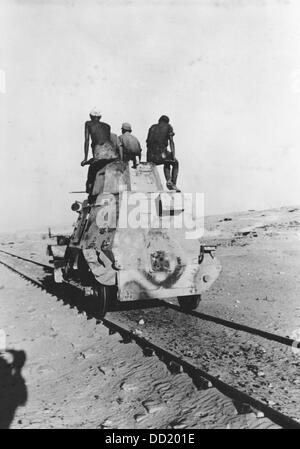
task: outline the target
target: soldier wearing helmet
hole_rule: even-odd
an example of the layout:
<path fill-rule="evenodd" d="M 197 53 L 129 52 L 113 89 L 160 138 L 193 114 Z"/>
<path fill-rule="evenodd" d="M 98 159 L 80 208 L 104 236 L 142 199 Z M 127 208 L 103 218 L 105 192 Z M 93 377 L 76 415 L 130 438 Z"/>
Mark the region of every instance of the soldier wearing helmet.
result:
<path fill-rule="evenodd" d="M 131 134 L 132 128 L 129 123 L 126 122 L 122 124 L 121 129 L 122 133 L 119 137 L 119 146 L 120 156 L 121 160 L 126 161 L 133 160 L 133 168 L 137 167 L 136 158 L 138 157 L 140 163 L 141 157 L 141 153 L 142 151 L 140 143 L 135 136 Z"/>
<path fill-rule="evenodd" d="M 175 157 L 175 147 L 173 139 L 174 133 L 173 129 L 169 122 L 169 117 L 164 115 L 159 118 L 158 123 L 151 126 L 148 132 L 147 141 L 147 161 L 152 162 L 157 165 L 164 165 L 164 172 L 167 183 L 165 184 L 169 190 L 174 190 L 179 191 L 176 185 L 179 165 L 178 161 Z M 168 143 L 170 146 L 170 152 L 168 149 Z M 172 174 L 171 171 L 171 165 L 172 167 Z"/>

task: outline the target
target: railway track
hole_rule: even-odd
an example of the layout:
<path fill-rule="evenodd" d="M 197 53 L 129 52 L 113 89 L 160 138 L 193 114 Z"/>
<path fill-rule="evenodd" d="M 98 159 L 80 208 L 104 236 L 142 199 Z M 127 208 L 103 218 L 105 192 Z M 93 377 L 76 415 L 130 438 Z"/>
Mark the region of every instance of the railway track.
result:
<path fill-rule="evenodd" d="M 47 265 L 37 261 L 32 260 L 16 254 L 8 252 L 4 250 L 0 250 L 0 253 L 13 257 L 17 259 L 32 263 L 33 264 L 42 267 L 46 269 L 48 269 L 52 270 L 54 268 L 50 265 Z"/>
<path fill-rule="evenodd" d="M 205 314 L 201 312 L 197 311 L 186 311 L 182 310 L 179 306 L 170 303 L 163 300 L 156 300 L 156 304 L 160 304 L 176 311 L 183 314 L 193 316 L 205 321 L 208 321 L 236 330 L 259 336 L 268 340 L 280 343 L 284 345 L 291 346 L 295 348 L 300 348 L 300 342 L 291 338 L 283 336 L 260 329 L 248 326 L 240 323 L 234 322 L 218 317 L 211 315 Z M 16 259 L 22 260 L 44 268 L 45 270 L 49 272 L 53 270 L 52 266 L 26 258 L 22 256 L 15 254 L 2 250 L 0 250 L 0 253 L 10 256 Z"/>
<path fill-rule="evenodd" d="M 149 356 L 155 353 L 168 367 L 173 372 L 186 372 L 193 381 L 195 386 L 200 389 L 204 389 L 213 386 L 225 395 L 233 400 L 236 405 L 237 410 L 247 410 L 251 411 L 251 407 L 261 412 L 274 423 L 284 428 L 295 429 L 300 429 L 300 422 L 299 422 L 264 403 L 241 390 L 222 381 L 208 372 L 200 368 L 184 358 L 152 341 L 141 336 L 129 329 L 124 325 L 117 322 L 112 319 L 105 318 L 97 321 L 107 327 L 110 333 L 119 333 L 125 341 L 133 341 L 142 349 L 145 356 Z M 181 312 L 224 325 L 229 325 L 235 329 L 241 330 L 267 338 L 281 343 L 287 345 L 299 345 L 299 342 L 267 332 L 214 317 L 196 312 L 182 312 L 180 308 L 161 301 L 161 303 L 165 304 Z M 33 273 L 28 273 L 10 263 L 6 260 L 0 259 L 1 264 L 35 285 L 47 291 L 60 297 L 61 293 L 55 293 L 55 285 L 47 284 L 37 277 L 34 277 Z M 0 250 L 0 252 L 11 258 L 29 262 L 49 273 L 53 268 L 49 265 L 43 264 L 6 251 Z"/>

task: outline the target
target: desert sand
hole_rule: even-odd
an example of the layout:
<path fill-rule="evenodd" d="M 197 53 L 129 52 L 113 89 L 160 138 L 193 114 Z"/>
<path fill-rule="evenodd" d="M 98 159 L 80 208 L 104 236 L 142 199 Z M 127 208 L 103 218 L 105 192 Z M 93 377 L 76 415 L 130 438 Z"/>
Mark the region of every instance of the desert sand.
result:
<path fill-rule="evenodd" d="M 0 265 L 0 328 L 6 332 L 6 348 L 18 353 L 1 352 L 0 360 L 0 427 L 21 428 L 235 428 L 278 427 L 251 409 L 241 414 L 230 400 L 214 388 L 202 391 L 197 389 L 185 373 L 171 374 L 163 362 L 155 356 L 145 358 L 140 348 L 134 343 L 124 343 L 118 334 L 110 335 L 103 324 L 97 324 L 95 319 L 88 319 L 85 313 L 38 288 Z M 203 294 L 198 310 L 202 312 L 300 340 L 300 276 L 300 207 L 283 207 L 277 209 L 262 211 L 248 211 L 206 218 L 206 232 L 202 242 L 217 245 L 216 255 L 222 262 L 222 273 L 209 292 Z M 225 381 L 240 388 L 277 409 L 300 421 L 300 354 L 293 348 L 180 313 L 166 307 L 108 312 L 114 319 L 186 357 Z M 35 260 L 46 262 L 47 230 L 42 231 L 0 235 L 0 249 L 24 255 Z M 19 369 L 11 370 L 12 358 L 20 361 Z M 30 270 L 30 265 L 25 263 L 23 271 Z"/>

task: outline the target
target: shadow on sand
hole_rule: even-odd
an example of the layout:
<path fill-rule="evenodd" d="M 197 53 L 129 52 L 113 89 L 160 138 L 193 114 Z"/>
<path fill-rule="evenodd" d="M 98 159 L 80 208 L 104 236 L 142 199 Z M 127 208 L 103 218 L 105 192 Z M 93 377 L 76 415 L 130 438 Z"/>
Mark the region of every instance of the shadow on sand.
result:
<path fill-rule="evenodd" d="M 9 429 L 14 417 L 17 407 L 25 405 L 27 401 L 27 390 L 24 379 L 22 376 L 21 372 L 26 360 L 26 355 L 24 351 L 20 350 L 8 350 L 0 352 L 0 429 Z"/>

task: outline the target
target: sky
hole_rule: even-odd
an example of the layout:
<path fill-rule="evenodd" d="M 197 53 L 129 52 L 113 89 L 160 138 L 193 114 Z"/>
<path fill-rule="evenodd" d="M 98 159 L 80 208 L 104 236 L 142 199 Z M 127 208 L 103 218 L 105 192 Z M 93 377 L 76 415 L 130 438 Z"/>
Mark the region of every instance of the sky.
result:
<path fill-rule="evenodd" d="M 75 218 L 69 207 L 73 201 L 83 197 L 68 192 L 84 189 L 87 168 L 82 168 L 84 123 L 93 107 L 97 106 L 103 113 L 102 119 L 111 125 L 112 131 L 119 134 L 122 121 L 130 122 L 142 146 L 144 158 L 147 130 L 163 114 L 169 115 L 175 131 L 176 154 L 180 164 L 178 185 L 184 192 L 204 192 L 206 215 L 251 209 L 263 209 L 300 203 L 300 2 L 296 0 L 162 0 L 158 1 L 80 0 L 0 0 L 0 199 L 1 203 L 0 232 L 51 226 L 72 222 Z"/>

